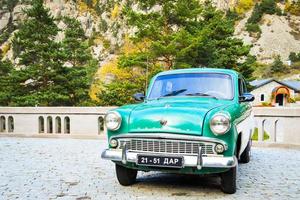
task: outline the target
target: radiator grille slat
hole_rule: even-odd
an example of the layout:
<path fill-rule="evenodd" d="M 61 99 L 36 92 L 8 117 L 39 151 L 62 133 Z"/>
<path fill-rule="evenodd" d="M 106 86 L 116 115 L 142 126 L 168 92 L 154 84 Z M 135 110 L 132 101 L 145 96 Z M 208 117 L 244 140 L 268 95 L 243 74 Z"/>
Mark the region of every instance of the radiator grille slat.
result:
<path fill-rule="evenodd" d="M 128 150 L 133 151 L 141 152 L 158 153 L 191 154 L 198 154 L 198 150 L 201 145 L 202 148 L 202 153 L 205 154 L 217 154 L 214 150 L 214 148 L 215 144 L 211 142 L 191 141 L 186 141 L 167 139 L 153 139 L 131 138 L 121 138 L 117 140 L 119 140 L 119 144 L 118 148 L 122 148 L 126 145 Z"/>

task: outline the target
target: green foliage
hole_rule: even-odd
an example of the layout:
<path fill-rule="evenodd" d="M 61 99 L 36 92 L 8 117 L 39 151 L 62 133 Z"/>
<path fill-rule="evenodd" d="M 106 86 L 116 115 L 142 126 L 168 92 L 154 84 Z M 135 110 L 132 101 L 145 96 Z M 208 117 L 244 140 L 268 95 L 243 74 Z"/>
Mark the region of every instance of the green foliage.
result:
<path fill-rule="evenodd" d="M 14 8 L 17 4 L 20 1 L 18 0 L 1 0 L 0 3 L 0 8 L 4 11 L 10 12 L 10 16 L 9 17 L 7 26 L 2 30 L 0 32 L 0 46 L 6 41 L 8 40 L 11 35 L 12 32 L 17 28 L 15 24 L 13 22 L 13 16 L 12 11 L 13 13 Z"/>
<path fill-rule="evenodd" d="M 226 17 L 231 20 L 235 21 L 240 19 L 241 18 L 238 13 L 237 13 L 235 9 L 231 10 L 230 9 L 226 11 Z"/>
<path fill-rule="evenodd" d="M 100 32 L 104 33 L 108 30 L 108 26 L 107 22 L 103 19 L 100 19 L 99 26 L 98 24 Z"/>
<path fill-rule="evenodd" d="M 86 62 L 92 59 L 90 52 L 88 48 L 88 44 L 85 42 L 87 38 L 85 37 L 84 32 L 80 24 L 80 22 L 73 18 L 65 17 L 64 22 L 67 26 L 66 30 L 65 31 L 65 37 L 63 41 L 62 42 L 65 53 L 66 62 L 70 62 L 73 66 L 82 66 L 86 64 Z"/>
<path fill-rule="evenodd" d="M 281 73 L 285 71 L 286 70 L 285 65 L 284 67 L 282 60 L 281 62 L 280 56 L 277 56 L 274 61 L 270 67 L 271 73 Z"/>
<path fill-rule="evenodd" d="M 256 3 L 254 8 L 252 14 L 248 20 L 247 21 L 248 24 L 252 24 L 259 23 L 263 15 L 263 13 L 261 9 L 260 4 Z"/>
<path fill-rule="evenodd" d="M 293 62 L 299 62 L 300 60 L 300 51 L 298 54 L 294 52 L 291 52 L 289 56 L 289 59 Z"/>
<path fill-rule="evenodd" d="M 278 12 L 278 9 L 276 5 L 276 1 L 274 0 L 262 0 L 260 4 L 260 9 L 262 13 L 270 14 L 274 14 Z"/>
<path fill-rule="evenodd" d="M 252 140 L 257 141 L 258 139 L 258 128 L 256 128 L 255 127 L 254 132 L 252 136 Z M 266 131 L 264 131 L 263 140 L 268 140 L 269 138 L 270 137 Z"/>
<path fill-rule="evenodd" d="M 260 36 L 261 32 L 260 26 L 257 24 L 247 23 L 246 26 L 246 30 L 250 33 L 258 33 L 259 35 L 257 36 Z"/>
<path fill-rule="evenodd" d="M 6 30 L 4 30 L 2 34 L 0 36 L 0 44 L 2 44 L 6 41 L 7 41 L 10 36 L 10 32 Z"/>
<path fill-rule="evenodd" d="M 121 106 L 125 104 L 134 103 L 135 101 L 132 96 L 136 93 L 142 91 L 140 90 L 143 86 L 144 85 L 135 81 L 126 81 L 114 80 L 112 83 L 104 85 L 105 89 L 106 90 L 102 90 L 98 95 L 99 100 L 100 99 L 99 105 L 104 106 L 111 106 L 109 105 Z"/>
<path fill-rule="evenodd" d="M 55 38 L 59 30 L 55 23 L 55 19 L 51 16 L 49 10 L 44 7 L 43 0 L 33 0 L 31 8 L 26 10 L 25 12 L 29 18 L 21 25 L 19 30 L 16 34 L 12 43 L 13 45 L 14 56 L 19 60 L 19 70 L 13 70 L 9 77 L 11 90 L 11 97 L 9 105 L 18 106 L 46 106 L 79 105 L 89 100 L 88 92 L 91 81 L 91 77 L 94 72 L 97 65 L 92 59 L 85 41 L 84 33 L 78 21 L 68 18 L 63 19 L 67 26 L 65 33 L 65 39 L 61 42 L 56 42 Z"/>
<path fill-rule="evenodd" d="M 129 26 L 137 28 L 135 34 L 131 41 L 138 46 L 144 44 L 137 51 L 123 54 L 119 60 L 119 67 L 135 69 L 136 68 L 143 69 L 153 75 L 157 71 L 181 68 L 200 67 L 209 67 L 234 69 L 240 72 L 249 80 L 251 79 L 253 70 L 252 66 L 256 58 L 249 55 L 250 47 L 243 44 L 242 40 L 233 37 L 234 29 L 234 20 L 228 17 L 221 11 L 217 10 L 208 2 L 200 4 L 198 0 L 188 0 L 176 1 L 170 0 L 162 1 L 156 0 L 148 1 L 136 0 L 135 2 L 143 12 L 134 11 L 131 6 L 125 6 L 123 10 Z M 105 85 L 105 91 L 98 95 L 102 105 L 106 103 L 109 105 L 116 105 L 128 103 L 132 103 L 132 98 L 128 96 L 136 92 L 140 92 L 144 90 L 144 84 L 139 84 L 135 87 L 131 86 L 132 80 L 124 80 L 120 82 L 117 80 L 112 83 Z M 161 7 L 161 10 L 153 9 L 157 5 Z"/>
<path fill-rule="evenodd" d="M 300 95 L 298 94 L 295 98 L 295 102 L 300 101 Z"/>
<path fill-rule="evenodd" d="M 230 68 L 234 68 L 239 71 L 239 67 L 238 59 L 249 55 L 250 46 L 244 46 L 242 41 L 233 37 L 234 27 L 233 21 L 225 17 L 224 13 L 215 9 L 209 2 L 202 5 L 196 0 L 191 1 L 187 0 L 175 2 L 170 0 L 166 1 L 160 1 L 137 1 L 141 9 L 148 10 L 147 14 L 134 11 L 130 8 L 126 8 L 125 11 L 129 24 L 130 25 L 138 28 L 136 35 L 133 39 L 136 42 L 148 41 L 149 48 L 131 55 L 123 56 L 120 62 L 121 67 L 137 66 L 146 67 L 145 63 L 150 63 L 150 65 L 154 65 L 158 63 L 162 63 L 166 69 L 170 69 L 205 66 L 207 67 Z M 153 6 L 158 4 L 162 7 L 162 11 L 153 11 Z"/>
<path fill-rule="evenodd" d="M 5 106 L 6 106 L 9 104 L 11 97 L 11 90 L 12 92 L 11 84 L 10 75 L 14 70 L 13 65 L 8 61 L 2 61 L 1 62 L 2 58 L 0 54 L 0 83 L 1 87 L 0 94 L 0 105 Z"/>
<path fill-rule="evenodd" d="M 247 81 L 247 89 L 250 91 L 254 88 L 248 83 L 253 80 L 254 80 L 254 76 L 253 75 L 254 69 L 256 66 L 257 65 L 255 56 L 248 56 L 244 62 L 239 64 L 237 71 L 238 70 L 242 72 L 244 77 Z"/>
<path fill-rule="evenodd" d="M 300 73 L 300 61 L 296 61 L 298 62 L 293 62 L 291 66 L 291 69 L 293 70 L 292 73 L 294 70 L 294 73 Z"/>
<path fill-rule="evenodd" d="M 19 1 L 20 0 L 1 0 L 0 2 L 0 6 L 1 8 L 5 8 L 10 12 L 12 12 L 14 8 L 17 4 Z"/>
<path fill-rule="evenodd" d="M 288 103 L 296 103 L 296 100 L 293 98 L 288 98 Z"/>
<path fill-rule="evenodd" d="M 260 33 L 261 31 L 258 24 L 261 20 L 262 16 L 265 14 L 276 14 L 281 15 L 281 10 L 276 5 L 276 1 L 274 0 L 263 0 L 259 3 L 256 3 L 254 8 L 252 14 L 248 20 L 247 19 L 246 30 L 249 32 L 253 32 Z"/>
<path fill-rule="evenodd" d="M 93 8 L 93 0 L 84 0 L 84 1 L 88 7 Z"/>

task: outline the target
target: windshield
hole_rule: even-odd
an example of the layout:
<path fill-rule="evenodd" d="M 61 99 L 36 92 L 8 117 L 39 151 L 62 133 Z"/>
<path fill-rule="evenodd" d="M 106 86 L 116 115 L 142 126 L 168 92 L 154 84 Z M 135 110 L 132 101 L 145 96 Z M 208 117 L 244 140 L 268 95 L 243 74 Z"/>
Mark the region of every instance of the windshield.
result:
<path fill-rule="evenodd" d="M 158 76 L 155 80 L 153 84 L 152 88 L 149 94 L 148 99 L 154 99 L 163 97 L 178 96 L 201 96 L 210 98 L 223 99 L 232 99 L 233 95 L 232 80 L 230 75 L 218 73 L 187 73 L 185 74 L 174 74 Z"/>

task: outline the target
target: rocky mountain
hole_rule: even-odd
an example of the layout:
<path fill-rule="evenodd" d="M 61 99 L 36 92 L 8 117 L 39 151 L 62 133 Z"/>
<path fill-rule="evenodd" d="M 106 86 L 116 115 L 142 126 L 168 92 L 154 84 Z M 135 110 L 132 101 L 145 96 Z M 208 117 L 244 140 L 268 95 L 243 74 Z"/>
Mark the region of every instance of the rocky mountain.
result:
<path fill-rule="evenodd" d="M 287 61 L 289 56 L 290 52 L 300 52 L 300 16 L 291 15 L 287 16 L 270 15 L 268 14 L 264 15 L 260 23 L 261 33 L 259 38 L 254 37 L 245 30 L 245 25 L 252 11 L 252 10 L 245 14 L 245 18 L 239 21 L 236 26 L 236 33 L 235 33 L 237 37 L 243 39 L 244 42 L 253 46 L 251 49 L 251 54 L 256 56 L 258 60 L 262 63 L 268 64 L 272 62 L 275 56 L 279 55 L 283 61 Z"/>
<path fill-rule="evenodd" d="M 122 7 L 130 2 L 125 0 L 45 0 L 45 4 L 51 11 L 54 17 L 58 19 L 63 16 L 67 16 L 75 18 L 80 21 L 86 35 L 89 39 L 89 44 L 95 58 L 99 60 L 100 66 L 114 59 L 120 49 L 124 43 L 125 38 L 135 31 L 127 28 L 122 12 Z M 256 1 L 248 0 L 215 0 L 214 2 L 217 7 L 225 11 L 236 9 L 241 13 L 239 18 L 236 23 L 236 28 L 235 35 L 246 43 L 252 45 L 251 54 L 255 55 L 260 63 L 270 64 L 278 54 L 284 62 L 288 60 L 289 52 L 300 52 L 300 16 L 291 14 L 283 15 L 274 15 L 264 14 L 259 24 L 261 31 L 259 37 L 250 33 L 246 30 L 246 23 L 252 12 Z M 30 0 L 3 0 L 0 3 L 0 47 L 4 59 L 8 59 L 15 62 L 11 46 L 11 41 L 15 31 L 18 31 L 18 26 L 25 18 L 22 10 L 30 6 Z M 64 38 L 64 29 L 65 25 L 62 21 L 57 20 L 58 26 L 61 30 L 55 39 L 59 41 Z M 277 5 L 282 11 L 286 8 L 286 4 L 290 3 L 290 1 L 280 1 Z M 134 9 L 139 9 L 133 4 Z"/>

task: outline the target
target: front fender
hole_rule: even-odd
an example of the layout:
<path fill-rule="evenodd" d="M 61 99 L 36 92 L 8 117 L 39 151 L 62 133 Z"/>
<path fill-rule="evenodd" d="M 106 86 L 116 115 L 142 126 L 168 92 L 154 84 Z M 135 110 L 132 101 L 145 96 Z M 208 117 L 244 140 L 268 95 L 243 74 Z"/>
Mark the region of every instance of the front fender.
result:
<path fill-rule="evenodd" d="M 228 145 L 228 150 L 224 152 L 224 156 L 232 156 L 236 154 L 236 147 L 238 135 L 237 126 L 237 122 L 239 118 L 239 108 L 238 104 L 232 103 L 234 104 L 219 107 L 212 110 L 208 112 L 205 118 L 203 128 L 203 136 L 215 138 L 222 140 Z M 222 135 L 216 135 L 211 131 L 210 126 L 210 121 L 213 116 L 217 113 L 219 113 L 220 112 L 225 112 L 229 114 L 231 118 L 231 127 L 229 131 L 226 134 Z"/>

